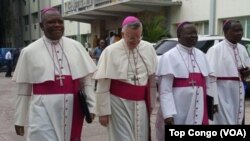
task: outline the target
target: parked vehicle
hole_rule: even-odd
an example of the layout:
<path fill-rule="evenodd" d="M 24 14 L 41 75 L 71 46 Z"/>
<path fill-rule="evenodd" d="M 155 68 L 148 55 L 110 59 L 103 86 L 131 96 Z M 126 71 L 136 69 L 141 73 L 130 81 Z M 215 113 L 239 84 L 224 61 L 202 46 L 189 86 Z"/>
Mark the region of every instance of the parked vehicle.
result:
<path fill-rule="evenodd" d="M 224 36 L 215 36 L 203 35 L 199 35 L 198 37 L 198 41 L 196 47 L 205 53 L 207 52 L 209 48 L 218 43 L 224 39 Z M 178 39 L 176 38 L 167 38 L 169 39 L 165 39 L 158 41 L 156 45 L 155 44 L 155 49 L 157 54 L 157 58 L 159 62 L 161 56 L 162 55 L 169 50 L 175 47 L 178 41 Z M 242 38 L 242 41 L 240 43 L 245 46 L 249 54 L 250 50 L 250 39 L 246 38 Z M 250 76 L 247 80 L 247 94 L 249 98 L 250 96 Z"/>
<path fill-rule="evenodd" d="M 224 39 L 224 36 L 213 36 L 205 35 L 202 35 L 198 36 L 198 41 L 196 47 L 201 50 L 205 53 L 206 53 L 208 49 L 217 43 L 218 43 Z M 157 42 L 155 46 L 156 52 L 158 56 L 160 56 L 169 50 L 176 46 L 178 39 L 176 38 L 167 38 L 169 39 L 164 39 Z M 246 38 L 242 38 L 241 44 L 242 44 L 246 47 L 248 52 L 250 52 L 250 39 Z"/>

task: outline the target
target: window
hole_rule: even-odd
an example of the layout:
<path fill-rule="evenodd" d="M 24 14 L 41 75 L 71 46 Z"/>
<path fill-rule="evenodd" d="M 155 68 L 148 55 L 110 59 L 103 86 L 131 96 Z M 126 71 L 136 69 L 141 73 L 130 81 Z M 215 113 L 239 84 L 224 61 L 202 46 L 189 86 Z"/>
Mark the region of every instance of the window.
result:
<path fill-rule="evenodd" d="M 37 13 L 33 13 L 32 16 L 32 22 L 33 24 L 38 23 L 38 13 L 36 12 Z"/>
<path fill-rule="evenodd" d="M 209 24 L 210 23 L 206 22 L 204 24 L 204 34 L 207 35 L 209 34 Z"/>
<path fill-rule="evenodd" d="M 29 25 L 29 16 L 27 15 L 25 16 L 24 17 L 24 23 L 25 25 Z"/>
<path fill-rule="evenodd" d="M 26 0 L 22 0 L 23 3 L 26 7 Z"/>
<path fill-rule="evenodd" d="M 246 19 L 244 18 L 240 18 L 235 20 L 239 20 L 243 28 L 243 32 L 246 32 L 246 28 L 245 27 L 246 23 Z M 243 33 L 243 36 L 246 37 L 246 33 Z"/>
<path fill-rule="evenodd" d="M 62 13 L 61 9 L 61 5 L 53 7 L 57 9 L 58 9 L 59 12 Z"/>
<path fill-rule="evenodd" d="M 248 17 L 247 20 L 247 29 L 246 30 L 247 38 L 250 38 L 250 17 Z"/>

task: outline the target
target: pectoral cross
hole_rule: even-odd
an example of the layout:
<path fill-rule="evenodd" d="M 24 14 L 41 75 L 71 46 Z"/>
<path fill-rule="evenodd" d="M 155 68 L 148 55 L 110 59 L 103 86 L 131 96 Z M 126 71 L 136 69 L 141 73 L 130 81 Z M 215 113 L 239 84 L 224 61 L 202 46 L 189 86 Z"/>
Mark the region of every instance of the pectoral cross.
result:
<path fill-rule="evenodd" d="M 133 78 L 130 79 L 135 82 L 134 83 L 135 85 L 137 80 L 138 82 L 139 78 L 138 77 L 134 75 Z"/>
<path fill-rule="evenodd" d="M 190 83 L 188 84 L 192 85 L 193 89 L 196 83 L 196 81 L 192 80 L 188 82 Z"/>
<path fill-rule="evenodd" d="M 63 86 L 63 79 L 65 79 L 65 77 L 60 75 L 61 76 L 55 77 L 57 78 L 55 79 L 60 81 L 60 86 Z"/>

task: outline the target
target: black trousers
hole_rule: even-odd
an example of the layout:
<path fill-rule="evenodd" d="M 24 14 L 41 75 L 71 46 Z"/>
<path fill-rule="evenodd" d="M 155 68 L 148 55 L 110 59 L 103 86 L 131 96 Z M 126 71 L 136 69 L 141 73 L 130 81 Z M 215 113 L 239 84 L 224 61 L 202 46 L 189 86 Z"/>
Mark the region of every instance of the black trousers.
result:
<path fill-rule="evenodd" d="M 11 76 L 12 70 L 12 60 L 7 60 L 7 70 L 5 76 L 6 77 L 11 77 L 12 75 Z"/>

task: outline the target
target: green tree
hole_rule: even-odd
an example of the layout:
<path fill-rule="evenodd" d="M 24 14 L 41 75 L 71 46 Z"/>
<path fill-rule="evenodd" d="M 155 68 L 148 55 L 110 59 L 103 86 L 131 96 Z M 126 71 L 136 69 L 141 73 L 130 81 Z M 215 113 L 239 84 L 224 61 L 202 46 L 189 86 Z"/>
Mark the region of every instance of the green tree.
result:
<path fill-rule="evenodd" d="M 156 42 L 161 39 L 163 38 L 161 37 L 170 37 L 170 35 L 165 23 L 166 20 L 164 16 L 155 16 L 153 17 L 148 19 L 144 18 L 146 17 L 142 18 L 147 20 L 143 20 L 144 21 L 143 24 L 143 39 L 145 40 L 154 43 L 152 42 Z"/>

